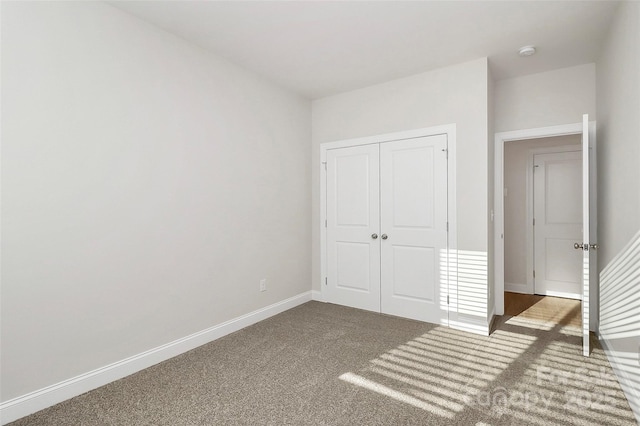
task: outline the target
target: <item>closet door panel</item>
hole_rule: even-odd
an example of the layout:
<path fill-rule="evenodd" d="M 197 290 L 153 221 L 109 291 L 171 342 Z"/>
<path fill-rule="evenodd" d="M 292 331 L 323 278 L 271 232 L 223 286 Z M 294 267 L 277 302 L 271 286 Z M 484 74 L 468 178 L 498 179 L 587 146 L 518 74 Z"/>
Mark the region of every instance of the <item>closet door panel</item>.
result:
<path fill-rule="evenodd" d="M 447 142 L 446 135 L 432 136 L 384 143 L 380 144 L 380 214 L 382 238 L 381 243 L 381 312 L 441 324 L 447 324 L 446 282 L 447 212 L 447 163 L 446 156 Z"/>
<path fill-rule="evenodd" d="M 380 312 L 380 241 L 378 237 L 379 229 L 379 145 L 367 145 L 327 151 L 327 301 L 343 305 Z"/>

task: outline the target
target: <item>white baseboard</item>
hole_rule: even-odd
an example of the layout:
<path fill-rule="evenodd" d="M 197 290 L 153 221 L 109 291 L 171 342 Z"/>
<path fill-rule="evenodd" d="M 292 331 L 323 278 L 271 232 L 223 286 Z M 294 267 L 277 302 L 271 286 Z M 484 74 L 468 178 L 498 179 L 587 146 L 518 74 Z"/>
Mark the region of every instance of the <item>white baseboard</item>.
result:
<path fill-rule="evenodd" d="M 494 323 L 496 317 L 495 312 L 495 306 L 493 306 L 491 311 L 489 315 L 488 316 L 488 334 L 490 334 L 493 327 L 493 323 Z"/>
<path fill-rule="evenodd" d="M 324 298 L 322 296 L 322 291 L 312 290 L 311 295 L 312 293 L 312 300 L 317 301 L 324 302 Z"/>
<path fill-rule="evenodd" d="M 449 321 L 449 326 L 450 328 L 468 332 L 485 336 L 488 336 L 490 332 L 490 322 L 482 320 L 474 320 L 461 318 L 458 315 L 458 319 L 453 321 Z"/>
<path fill-rule="evenodd" d="M 543 292 L 541 292 L 537 293 L 543 295 L 547 296 L 563 298 L 567 298 L 577 300 L 581 300 L 582 298 L 582 294 L 578 293 L 573 293 L 561 292 L 550 290 L 549 291 Z"/>
<path fill-rule="evenodd" d="M 539 291 L 535 293 L 535 294 L 555 297 L 566 298 L 581 300 L 582 295 L 578 293 L 571 293 L 561 292 L 550 290 L 545 292 Z M 522 294 L 534 294 L 528 288 L 526 284 L 513 283 L 509 283 L 505 282 L 504 287 L 505 291 Z"/>
<path fill-rule="evenodd" d="M 504 291 L 516 293 L 527 294 L 532 294 L 527 284 L 505 282 L 504 285 Z"/>
<path fill-rule="evenodd" d="M 635 381 L 628 375 L 627 370 L 620 361 L 604 337 L 598 334 L 598 338 L 602 346 L 616 376 L 633 412 L 639 425 L 640 425 L 640 393 L 634 385 Z"/>
<path fill-rule="evenodd" d="M 312 292 L 308 291 L 212 327 L 125 359 L 16 398 L 7 401 L 0 404 L 0 424 L 3 425 L 99 387 L 154 365 L 188 351 L 292 308 L 312 300 Z"/>

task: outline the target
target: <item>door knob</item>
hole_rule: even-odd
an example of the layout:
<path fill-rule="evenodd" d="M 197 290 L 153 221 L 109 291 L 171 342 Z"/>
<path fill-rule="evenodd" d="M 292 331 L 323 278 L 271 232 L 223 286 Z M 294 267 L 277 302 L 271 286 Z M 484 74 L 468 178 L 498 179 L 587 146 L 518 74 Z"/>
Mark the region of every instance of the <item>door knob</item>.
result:
<path fill-rule="evenodd" d="M 599 248 L 599 245 L 596 243 L 592 244 L 582 243 L 574 243 L 574 248 L 577 249 L 581 249 L 585 251 L 589 251 L 589 249 L 595 250 Z"/>
<path fill-rule="evenodd" d="M 375 233 L 374 232 L 371 236 L 371 238 L 375 240 L 376 239 L 378 238 L 378 235 Z"/>
<path fill-rule="evenodd" d="M 384 240 L 386 240 L 388 238 L 387 234 L 382 234 L 381 238 Z"/>

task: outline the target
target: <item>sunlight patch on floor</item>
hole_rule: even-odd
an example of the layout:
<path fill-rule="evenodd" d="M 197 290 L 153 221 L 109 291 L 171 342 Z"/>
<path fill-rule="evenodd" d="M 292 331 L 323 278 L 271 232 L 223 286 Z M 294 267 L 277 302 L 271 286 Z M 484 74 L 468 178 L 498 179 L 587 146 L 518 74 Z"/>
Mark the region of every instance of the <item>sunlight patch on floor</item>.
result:
<path fill-rule="evenodd" d="M 511 325 L 547 331 L 552 330 L 556 325 L 555 323 L 547 321 L 536 321 L 529 318 L 524 318 L 519 316 L 515 316 L 505 321 L 506 324 Z"/>
<path fill-rule="evenodd" d="M 542 320 L 542 316 L 512 317 L 501 325 L 488 337 L 436 326 L 428 332 L 403 343 L 371 360 L 367 366 L 356 372 L 349 372 L 340 376 L 341 380 L 446 418 L 459 420 L 470 409 L 484 413 L 492 419 L 500 419 L 505 415 L 524 425 L 545 426 L 558 423 L 579 426 L 595 426 L 605 424 L 626 424 L 628 413 L 624 408 L 625 400 L 606 360 L 582 357 L 581 329 L 570 324 L 576 310 L 574 306 L 556 312 L 551 320 Z M 478 421 L 477 426 L 490 424 Z"/>
<path fill-rule="evenodd" d="M 393 389 L 353 373 L 345 373 L 340 376 L 340 379 L 346 382 L 369 390 L 389 397 L 396 400 L 413 406 L 430 412 L 437 415 L 451 419 L 455 416 L 451 411 L 427 402 L 423 400 Z"/>

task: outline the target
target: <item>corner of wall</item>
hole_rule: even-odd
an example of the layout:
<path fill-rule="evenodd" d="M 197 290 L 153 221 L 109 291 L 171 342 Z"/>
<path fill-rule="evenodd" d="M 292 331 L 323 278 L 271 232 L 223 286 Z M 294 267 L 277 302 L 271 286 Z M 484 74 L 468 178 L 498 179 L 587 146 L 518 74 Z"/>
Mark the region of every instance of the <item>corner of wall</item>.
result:
<path fill-rule="evenodd" d="M 494 123 L 495 118 L 494 109 L 495 83 L 493 77 L 491 68 L 488 63 L 487 70 L 487 126 L 488 172 L 487 176 L 488 194 L 488 241 L 487 245 L 488 249 L 487 261 L 488 265 L 488 319 L 490 329 L 495 311 L 495 272 L 494 268 L 495 264 L 494 241 L 495 226 L 494 219 L 495 214 L 494 209 L 494 194 L 495 190 L 494 186 L 495 178 L 495 164 Z"/>

